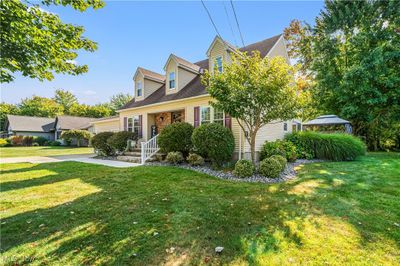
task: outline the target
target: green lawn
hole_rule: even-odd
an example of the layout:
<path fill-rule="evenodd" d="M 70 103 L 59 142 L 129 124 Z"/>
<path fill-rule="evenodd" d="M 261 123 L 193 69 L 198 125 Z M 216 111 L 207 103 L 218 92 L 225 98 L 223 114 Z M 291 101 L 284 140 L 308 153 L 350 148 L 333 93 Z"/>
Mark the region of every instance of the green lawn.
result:
<path fill-rule="evenodd" d="M 3 164 L 1 168 L 1 248 L 3 263 L 13 265 L 31 261 L 35 265 L 59 264 L 72 265 L 125 264 L 140 265 L 188 265 L 211 264 L 258 265 L 400 265 L 400 163 L 400 154 L 391 153 L 377 153 L 362 158 L 354 162 L 340 162 L 311 164 L 301 167 L 299 178 L 287 183 L 273 185 L 238 183 L 220 180 L 206 175 L 172 167 L 140 167 L 123 169 L 73 162 L 42 164 Z M 223 246 L 224 250 L 221 255 L 216 255 L 213 249 L 217 246 Z"/>
<path fill-rule="evenodd" d="M 84 154 L 88 154 L 93 153 L 93 148 L 85 147 L 74 147 L 52 146 L 43 146 L 39 147 L 0 147 L 0 158 L 13 157 L 39 156 L 50 156 L 63 155 Z"/>

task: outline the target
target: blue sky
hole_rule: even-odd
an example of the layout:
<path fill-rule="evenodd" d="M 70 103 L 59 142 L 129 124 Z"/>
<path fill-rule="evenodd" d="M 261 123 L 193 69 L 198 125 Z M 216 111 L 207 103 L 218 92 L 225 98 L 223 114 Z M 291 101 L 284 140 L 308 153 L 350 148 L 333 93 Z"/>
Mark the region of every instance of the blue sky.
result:
<path fill-rule="evenodd" d="M 56 75 L 54 80 L 42 82 L 17 75 L 14 82 L 7 84 L 1 84 L 1 101 L 16 103 L 22 98 L 35 94 L 41 96 L 52 97 L 55 89 L 61 88 L 72 91 L 81 102 L 91 104 L 108 101 L 110 96 L 120 92 L 133 94 L 133 86 L 132 77 L 137 67 L 141 66 L 163 74 L 163 66 L 171 52 L 192 62 L 204 59 L 206 51 L 216 33 L 200 1 L 180 2 L 165 1 L 161 2 L 147 1 L 114 1 L 106 3 L 105 7 L 99 10 L 80 13 L 68 7 L 52 7 L 47 9 L 58 14 L 63 21 L 84 26 L 86 30 L 85 36 L 98 43 L 98 50 L 93 53 L 80 52 L 76 62 L 89 65 L 89 72 L 80 76 Z M 282 1 L 278 2 L 270 1 L 256 2 L 244 1 L 236 2 L 234 4 L 244 39 L 246 45 L 281 33 L 291 20 L 295 18 L 313 23 L 323 6 L 323 2 L 309 1 Z M 211 14 L 222 37 L 232 44 L 241 43 L 229 1 L 224 2 L 208 1 L 205 3 Z M 233 35 L 225 12 L 224 4 L 227 10 L 234 33 Z"/>

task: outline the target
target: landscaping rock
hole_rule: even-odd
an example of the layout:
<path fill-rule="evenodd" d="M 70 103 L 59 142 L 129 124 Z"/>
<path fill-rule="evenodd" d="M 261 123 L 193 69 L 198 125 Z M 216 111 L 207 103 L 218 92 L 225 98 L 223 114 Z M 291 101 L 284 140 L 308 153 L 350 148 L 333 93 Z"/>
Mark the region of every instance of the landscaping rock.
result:
<path fill-rule="evenodd" d="M 221 253 L 223 251 L 224 247 L 219 246 L 215 248 L 215 252 L 217 253 Z"/>

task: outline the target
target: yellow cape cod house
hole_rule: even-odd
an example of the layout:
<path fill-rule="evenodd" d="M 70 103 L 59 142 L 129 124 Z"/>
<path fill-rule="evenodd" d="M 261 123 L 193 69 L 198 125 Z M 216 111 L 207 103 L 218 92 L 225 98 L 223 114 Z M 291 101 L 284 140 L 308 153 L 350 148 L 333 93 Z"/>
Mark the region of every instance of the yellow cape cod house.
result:
<path fill-rule="evenodd" d="M 212 108 L 209 103 L 212 99 L 207 92 L 205 86 L 200 82 L 205 69 L 211 70 L 216 69 L 223 71 L 223 63 L 229 63 L 231 53 L 237 49 L 243 52 L 259 51 L 262 57 L 283 56 L 289 63 L 285 42 L 282 35 L 278 35 L 238 49 L 217 36 L 213 40 L 206 53 L 207 59 L 193 63 L 172 54 L 168 58 L 164 66 L 165 74 L 161 74 L 139 67 L 133 76 L 134 88 L 134 98 L 120 109 L 117 116 L 97 120 L 92 122 L 95 133 L 107 131 L 131 131 L 136 132 L 142 142 L 151 141 L 166 125 L 176 122 L 184 121 L 190 123 L 195 127 L 205 123 L 219 123 L 231 129 L 235 138 L 235 157 L 240 158 L 250 158 L 250 147 L 245 138 L 245 134 L 236 120 L 223 112 Z M 297 128 L 297 124 L 292 121 L 277 121 L 263 127 L 258 133 L 256 143 L 256 151 L 259 151 L 263 143 L 267 140 L 274 140 L 283 138 L 285 134 Z"/>

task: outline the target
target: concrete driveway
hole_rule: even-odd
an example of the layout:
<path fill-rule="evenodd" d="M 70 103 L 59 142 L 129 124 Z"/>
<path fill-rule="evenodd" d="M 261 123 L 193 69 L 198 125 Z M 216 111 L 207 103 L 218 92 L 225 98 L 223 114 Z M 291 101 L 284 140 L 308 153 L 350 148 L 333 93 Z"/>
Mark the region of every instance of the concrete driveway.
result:
<path fill-rule="evenodd" d="M 0 161 L 2 163 L 20 163 L 24 162 L 33 163 L 50 163 L 54 162 L 73 161 L 87 163 L 103 165 L 111 167 L 117 167 L 122 168 L 139 166 L 140 164 L 125 162 L 110 160 L 97 159 L 93 158 L 96 154 L 81 154 L 77 155 L 72 155 L 50 156 L 45 156 L 47 157 L 41 156 L 21 157 L 1 158 Z"/>

